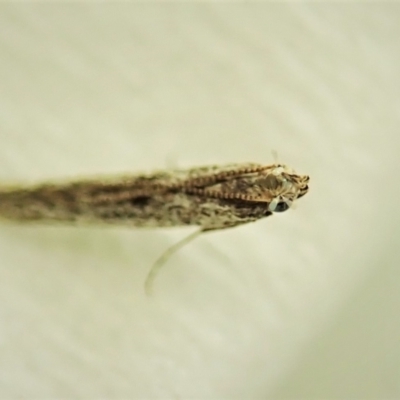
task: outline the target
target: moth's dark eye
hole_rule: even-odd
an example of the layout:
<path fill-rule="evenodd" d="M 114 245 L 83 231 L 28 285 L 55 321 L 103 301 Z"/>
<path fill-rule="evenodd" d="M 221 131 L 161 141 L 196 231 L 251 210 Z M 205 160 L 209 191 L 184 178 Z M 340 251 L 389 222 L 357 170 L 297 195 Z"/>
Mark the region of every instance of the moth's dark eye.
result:
<path fill-rule="evenodd" d="M 280 202 L 280 204 L 279 202 L 274 210 L 274 212 L 283 212 L 287 210 L 288 208 L 289 210 L 289 205 L 285 202 Z"/>

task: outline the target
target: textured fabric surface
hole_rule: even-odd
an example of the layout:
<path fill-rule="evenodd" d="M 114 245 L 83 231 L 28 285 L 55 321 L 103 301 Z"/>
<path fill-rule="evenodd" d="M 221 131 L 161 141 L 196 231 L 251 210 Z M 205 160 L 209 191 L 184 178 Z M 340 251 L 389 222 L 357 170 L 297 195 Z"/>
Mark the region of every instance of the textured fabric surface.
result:
<path fill-rule="evenodd" d="M 146 298 L 142 284 L 151 265 L 163 251 L 192 230 L 183 229 L 159 230 L 0 226 L 0 398 L 111 398 L 171 399 L 199 398 L 400 398 L 399 302 L 400 298 L 398 183 L 400 109 L 400 5 L 382 2 L 349 4 L 177 4 L 1 4 L 0 14 L 0 181 L 9 182 L 231 162 L 273 162 L 272 152 L 276 150 L 280 161 L 310 176 L 310 191 L 292 210 L 243 227 L 204 235 L 172 257 L 158 278 L 153 298 Z"/>

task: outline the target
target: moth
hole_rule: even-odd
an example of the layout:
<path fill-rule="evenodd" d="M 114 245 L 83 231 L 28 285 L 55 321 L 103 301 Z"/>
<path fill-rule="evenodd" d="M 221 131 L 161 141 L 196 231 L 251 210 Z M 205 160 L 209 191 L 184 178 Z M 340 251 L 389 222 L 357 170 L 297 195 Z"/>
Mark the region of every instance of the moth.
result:
<path fill-rule="evenodd" d="M 234 227 L 288 210 L 294 201 L 304 196 L 308 191 L 309 176 L 298 174 L 286 165 L 280 164 L 265 165 L 253 163 L 219 165 L 182 169 L 167 170 L 145 174 L 129 174 L 120 176 L 73 180 L 68 182 L 50 182 L 33 185 L 11 186 L 0 186 L 0 218 L 25 223 L 64 223 L 76 225 L 95 224 L 151 228 L 185 226 L 197 226 L 198 230 L 168 249 L 154 264 L 147 277 L 145 285 L 146 291 L 150 292 L 155 278 L 160 268 L 171 254 L 200 234 L 209 231 Z"/>

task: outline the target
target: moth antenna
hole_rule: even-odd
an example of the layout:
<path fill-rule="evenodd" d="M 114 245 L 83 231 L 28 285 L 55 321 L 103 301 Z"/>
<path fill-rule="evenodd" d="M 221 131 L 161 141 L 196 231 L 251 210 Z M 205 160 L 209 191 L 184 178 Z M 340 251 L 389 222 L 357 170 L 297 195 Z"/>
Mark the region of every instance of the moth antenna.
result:
<path fill-rule="evenodd" d="M 148 296 L 151 296 L 153 292 L 154 281 L 156 277 L 159 273 L 161 268 L 165 265 L 166 261 L 175 253 L 180 249 L 184 247 L 184 246 L 192 241 L 204 231 L 201 229 L 192 233 L 171 246 L 156 260 L 149 272 L 146 278 L 145 285 L 145 291 Z"/>
<path fill-rule="evenodd" d="M 278 164 L 279 163 L 279 159 L 277 149 L 276 151 L 275 149 L 271 151 L 272 157 L 274 161 L 275 164 Z"/>

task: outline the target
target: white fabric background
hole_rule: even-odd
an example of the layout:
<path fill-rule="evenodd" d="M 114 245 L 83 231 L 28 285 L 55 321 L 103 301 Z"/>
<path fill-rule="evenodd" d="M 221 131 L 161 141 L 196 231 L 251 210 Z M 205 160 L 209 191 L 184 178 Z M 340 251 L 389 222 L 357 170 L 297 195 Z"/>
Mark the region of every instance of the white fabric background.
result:
<path fill-rule="evenodd" d="M 289 4 L 162 4 L 1 4 L 0 9 L 0 180 L 12 182 L 183 166 L 249 161 L 271 163 L 274 149 L 282 162 L 311 177 L 309 194 L 299 201 L 296 209 L 246 226 L 202 236 L 170 260 L 156 282 L 154 298 L 145 297 L 142 286 L 149 267 L 164 250 L 191 231 L 187 229 L 157 230 L 0 226 L 0 398 L 216 399 L 251 398 L 400 398 L 400 297 L 398 184 L 400 137 L 400 4 L 383 3 Z"/>

